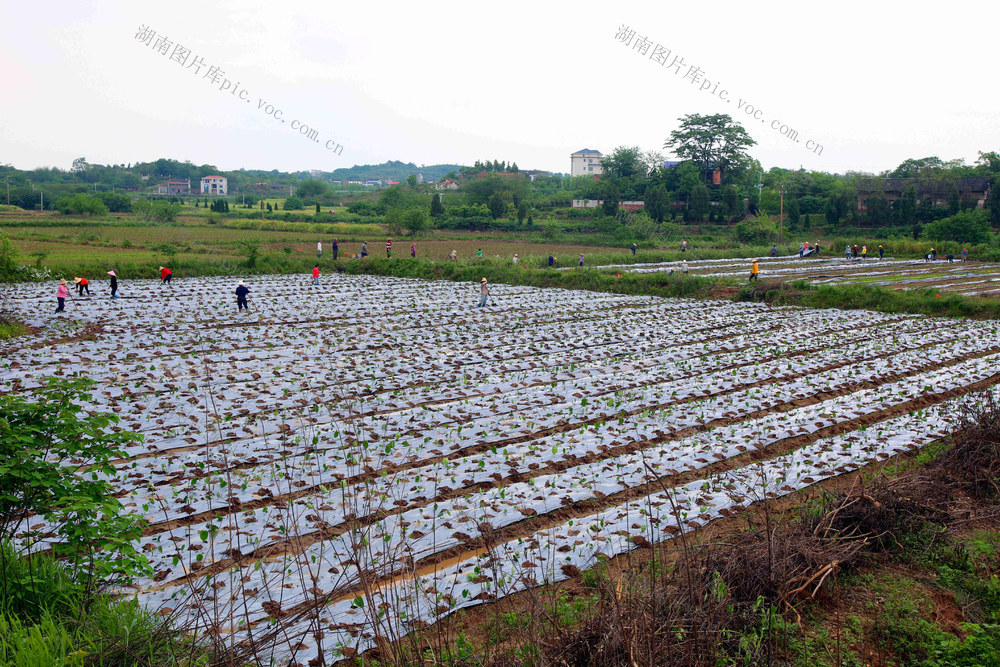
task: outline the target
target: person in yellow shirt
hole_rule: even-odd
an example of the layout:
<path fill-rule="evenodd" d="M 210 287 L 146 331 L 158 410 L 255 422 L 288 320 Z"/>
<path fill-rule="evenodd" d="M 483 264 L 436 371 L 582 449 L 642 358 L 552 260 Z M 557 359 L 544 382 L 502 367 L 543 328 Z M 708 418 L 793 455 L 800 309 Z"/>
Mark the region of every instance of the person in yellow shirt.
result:
<path fill-rule="evenodd" d="M 752 263 L 750 274 L 748 281 L 758 282 L 759 269 L 758 260 L 755 258 Z"/>

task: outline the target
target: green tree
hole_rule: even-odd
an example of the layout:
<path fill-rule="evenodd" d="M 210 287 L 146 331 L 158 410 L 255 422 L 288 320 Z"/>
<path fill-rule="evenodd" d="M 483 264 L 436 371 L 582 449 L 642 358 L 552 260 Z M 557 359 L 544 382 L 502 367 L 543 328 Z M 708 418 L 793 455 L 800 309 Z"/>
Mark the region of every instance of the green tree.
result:
<path fill-rule="evenodd" d="M 677 157 L 683 160 L 690 160 L 703 169 L 718 168 L 724 172 L 745 167 L 751 159 L 747 152 L 748 148 L 756 144 L 743 127 L 726 114 L 705 115 L 697 114 L 689 114 L 679 119 L 680 127 L 672 132 L 662 147 L 672 150 Z"/>
<path fill-rule="evenodd" d="M 131 209 L 131 198 L 124 194 L 116 192 L 101 193 L 100 197 L 110 212 L 129 212 Z"/>
<path fill-rule="evenodd" d="M 488 198 L 487 205 L 494 220 L 503 216 L 506 211 L 506 206 L 507 204 L 503 196 L 500 192 L 495 192 Z"/>
<path fill-rule="evenodd" d="M 518 223 L 522 223 L 527 215 L 528 207 L 526 202 L 522 201 L 517 205 L 517 219 Z"/>
<path fill-rule="evenodd" d="M 439 218 L 445 216 L 445 211 L 440 193 L 439 193 L 432 196 L 430 207 L 430 215 L 434 218 Z"/>
<path fill-rule="evenodd" d="M 952 184 L 949 194 L 948 205 L 948 212 L 952 215 L 957 214 L 961 207 L 961 202 L 959 190 L 956 184 Z"/>
<path fill-rule="evenodd" d="M 618 210 L 620 202 L 620 192 L 617 186 L 610 182 L 605 185 L 603 197 L 602 210 L 605 215 L 614 216 Z"/>
<path fill-rule="evenodd" d="M 1000 225 L 1000 182 L 995 182 L 990 188 L 987 197 L 985 205 L 989 213 L 990 224 L 995 227 Z"/>
<path fill-rule="evenodd" d="M 61 197 L 56 203 L 56 207 L 62 214 L 97 215 L 106 215 L 108 212 L 108 208 L 102 200 L 97 197 L 85 194 L 76 194 L 76 195 Z"/>
<path fill-rule="evenodd" d="M 392 186 L 383 191 L 380 195 L 375 209 L 380 213 L 384 213 L 392 208 L 405 207 L 405 198 L 400 186 Z"/>
<path fill-rule="evenodd" d="M 300 199 L 305 200 L 315 199 L 323 196 L 328 193 L 328 188 L 327 184 L 321 181 L 310 179 L 302 182 L 296 189 L 295 193 Z"/>
<path fill-rule="evenodd" d="M 123 581 L 139 575 L 152 574 L 148 562 L 135 548 L 135 541 L 141 534 L 143 523 L 136 515 L 126 512 L 108 479 L 120 473 L 111 462 L 125 457 L 124 447 L 141 440 L 142 436 L 129 431 L 114 432 L 111 427 L 118 423 L 118 416 L 82 410 L 92 401 L 89 391 L 96 383 L 86 378 L 46 378 L 43 391 L 29 395 L 0 394 L 0 539 L 9 540 L 16 531 L 29 541 L 40 538 L 22 524 L 33 515 L 49 523 L 41 530 L 53 530 L 60 540 L 53 545 L 53 554 L 69 559 L 90 590 L 109 580 Z"/>
<path fill-rule="evenodd" d="M 664 185 L 660 184 L 653 187 L 647 190 L 645 201 L 645 210 L 651 219 L 658 223 L 662 223 L 670 212 L 671 199 L 669 193 Z"/>
<path fill-rule="evenodd" d="M 788 204 L 787 212 L 789 225 L 798 225 L 801 217 L 800 206 L 797 199 L 793 199 Z"/>
<path fill-rule="evenodd" d="M 873 226 L 883 226 L 889 223 L 890 217 L 890 211 L 888 199 L 884 193 L 880 191 L 875 191 L 867 198 L 867 215 Z"/>
<path fill-rule="evenodd" d="M 406 210 L 402 217 L 402 224 L 409 234 L 413 235 L 427 228 L 428 224 L 428 220 L 427 213 L 421 208 L 412 207 Z"/>
<path fill-rule="evenodd" d="M 901 224 L 910 226 L 914 223 L 916 219 L 917 199 L 915 186 L 911 184 L 905 187 L 899 201 L 899 219 Z"/>
<path fill-rule="evenodd" d="M 974 245 L 989 242 L 991 231 L 986 211 L 978 210 L 959 211 L 954 215 L 932 222 L 924 227 L 922 231 L 923 238 L 936 241 L 953 241 L 958 243 Z"/>
<path fill-rule="evenodd" d="M 286 210 L 300 210 L 305 205 L 302 199 L 295 195 L 293 195 L 285 200 L 283 207 Z"/>
<path fill-rule="evenodd" d="M 601 158 L 601 165 L 604 178 L 615 179 L 629 179 L 646 176 L 646 169 L 642 152 L 638 146 L 619 146 L 609 155 Z"/>
<path fill-rule="evenodd" d="M 411 189 L 415 189 L 417 185 L 417 179 L 416 175 L 412 174 L 408 175 L 406 180 L 408 185 Z"/>
<path fill-rule="evenodd" d="M 690 217 L 695 220 L 701 222 L 709 212 L 710 206 L 710 197 L 708 189 L 704 184 L 698 184 L 691 192 L 689 203 L 690 213 Z"/>

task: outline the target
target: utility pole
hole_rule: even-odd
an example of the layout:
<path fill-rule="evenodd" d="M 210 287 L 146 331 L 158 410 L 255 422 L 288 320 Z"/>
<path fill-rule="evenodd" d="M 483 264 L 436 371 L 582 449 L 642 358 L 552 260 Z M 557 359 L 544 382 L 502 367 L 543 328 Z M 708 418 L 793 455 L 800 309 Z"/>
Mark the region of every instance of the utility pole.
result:
<path fill-rule="evenodd" d="M 44 212 L 44 193 L 41 189 L 40 192 L 40 210 Z"/>

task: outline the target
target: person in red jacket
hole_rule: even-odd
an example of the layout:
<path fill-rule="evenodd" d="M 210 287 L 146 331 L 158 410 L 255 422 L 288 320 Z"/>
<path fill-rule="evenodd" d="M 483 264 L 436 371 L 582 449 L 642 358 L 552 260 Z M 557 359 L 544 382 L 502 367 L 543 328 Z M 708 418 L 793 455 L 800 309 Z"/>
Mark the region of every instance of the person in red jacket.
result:
<path fill-rule="evenodd" d="M 316 264 L 312 272 L 313 281 L 313 285 L 319 285 L 319 279 L 320 271 L 319 266 L 320 265 Z"/>
<path fill-rule="evenodd" d="M 82 297 L 86 290 L 87 295 L 90 295 L 89 285 L 89 281 L 84 278 L 78 277 L 74 279 L 74 281 L 78 288 L 78 295 Z"/>
<path fill-rule="evenodd" d="M 388 239 L 386 245 L 386 252 L 387 258 L 391 258 L 391 239 Z"/>
<path fill-rule="evenodd" d="M 172 274 L 172 270 L 167 267 L 161 266 L 159 267 L 161 282 L 161 284 L 166 284 L 171 283 Z"/>

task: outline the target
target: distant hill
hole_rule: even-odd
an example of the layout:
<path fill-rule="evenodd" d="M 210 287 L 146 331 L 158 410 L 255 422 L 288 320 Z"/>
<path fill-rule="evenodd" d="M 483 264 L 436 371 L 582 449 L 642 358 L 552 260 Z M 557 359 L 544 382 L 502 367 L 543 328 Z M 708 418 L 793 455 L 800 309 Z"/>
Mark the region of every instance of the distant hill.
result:
<path fill-rule="evenodd" d="M 441 180 L 451 171 L 458 172 L 462 166 L 457 164 L 448 164 L 428 165 L 420 167 L 412 163 L 404 163 L 400 161 L 388 161 L 382 164 L 372 165 L 356 165 L 349 168 L 343 168 L 324 173 L 328 178 L 336 180 L 356 179 L 363 180 L 374 179 L 404 181 L 410 175 L 422 174 L 425 180 Z"/>

